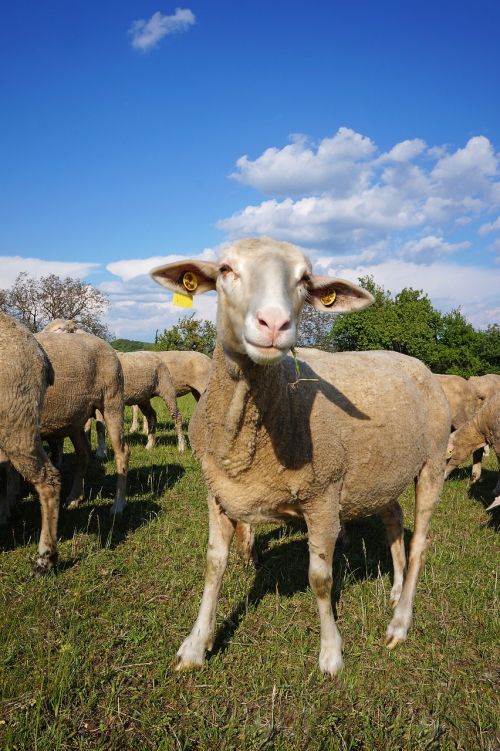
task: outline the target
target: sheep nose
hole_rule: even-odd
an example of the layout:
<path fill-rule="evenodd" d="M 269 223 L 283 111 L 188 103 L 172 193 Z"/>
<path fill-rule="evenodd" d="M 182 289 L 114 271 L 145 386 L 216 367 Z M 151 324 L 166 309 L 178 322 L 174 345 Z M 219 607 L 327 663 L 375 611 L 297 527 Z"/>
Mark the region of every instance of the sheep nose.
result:
<path fill-rule="evenodd" d="M 277 338 L 278 334 L 289 329 L 291 320 L 290 315 L 281 309 L 269 307 L 257 311 L 256 316 L 257 326 L 262 332 L 268 335 L 272 342 Z"/>

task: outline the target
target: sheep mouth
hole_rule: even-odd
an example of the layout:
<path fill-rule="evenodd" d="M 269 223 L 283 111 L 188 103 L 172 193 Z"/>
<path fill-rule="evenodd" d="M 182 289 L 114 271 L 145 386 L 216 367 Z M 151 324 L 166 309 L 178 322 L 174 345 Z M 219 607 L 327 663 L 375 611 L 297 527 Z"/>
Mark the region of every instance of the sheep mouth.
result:
<path fill-rule="evenodd" d="M 249 340 L 245 339 L 245 348 L 248 355 L 252 360 L 258 364 L 273 364 L 284 358 L 290 347 L 279 347 L 272 345 L 265 346 L 253 343 Z"/>

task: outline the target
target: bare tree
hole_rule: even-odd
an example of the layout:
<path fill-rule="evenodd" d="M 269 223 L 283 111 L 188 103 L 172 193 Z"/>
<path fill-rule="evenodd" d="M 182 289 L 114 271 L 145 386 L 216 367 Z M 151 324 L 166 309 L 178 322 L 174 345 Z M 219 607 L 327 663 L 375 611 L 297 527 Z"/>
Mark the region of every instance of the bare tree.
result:
<path fill-rule="evenodd" d="M 110 338 L 110 332 L 101 319 L 110 305 L 106 296 L 90 284 L 68 277 L 64 279 L 54 274 L 36 279 L 21 271 L 11 288 L 0 291 L 0 308 L 9 313 L 22 322 L 33 332 L 39 331 L 51 320 L 57 318 L 72 319 L 89 332 L 106 339 Z"/>

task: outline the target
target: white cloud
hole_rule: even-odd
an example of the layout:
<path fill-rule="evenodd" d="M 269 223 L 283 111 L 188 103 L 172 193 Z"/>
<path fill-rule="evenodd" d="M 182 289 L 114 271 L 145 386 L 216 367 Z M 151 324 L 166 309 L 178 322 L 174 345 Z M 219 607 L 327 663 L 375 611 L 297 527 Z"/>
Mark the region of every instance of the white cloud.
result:
<path fill-rule="evenodd" d="M 253 162 L 246 154 L 236 161 L 238 171 L 231 175 L 234 179 L 251 186 L 267 194 L 294 195 L 328 189 L 337 194 L 342 195 L 363 187 L 369 180 L 370 172 L 365 161 L 375 153 L 375 146 L 370 139 L 348 128 L 343 127 L 332 137 L 321 140 L 316 149 L 305 136 L 296 134 L 291 137 L 292 142 L 281 149 L 269 148 Z"/>
<path fill-rule="evenodd" d="M 416 138 L 417 139 L 406 140 L 397 144 L 389 151 L 379 157 L 378 162 L 380 163 L 389 161 L 400 162 L 406 162 L 411 160 L 420 155 L 426 149 L 426 143 L 422 139 Z"/>
<path fill-rule="evenodd" d="M 445 241 L 440 237 L 432 235 L 423 237 L 418 240 L 414 240 L 404 243 L 398 253 L 398 256 L 415 262 L 415 263 L 430 264 L 441 257 L 449 255 L 470 247 L 471 243 L 467 241 L 456 243 L 450 243 Z"/>
<path fill-rule="evenodd" d="M 244 183 L 275 196 L 254 205 L 250 205 L 219 222 L 218 226 L 232 237 L 251 234 L 266 234 L 300 243 L 338 248 L 373 243 L 391 234 L 419 230 L 426 236 L 443 234 L 452 225 L 456 230 L 500 205 L 499 158 L 489 140 L 483 136 L 472 137 L 464 147 L 445 154 L 442 147 L 427 149 L 424 141 L 418 138 L 400 142 L 379 157 L 373 140 L 342 127 L 333 138 L 323 139 L 316 150 L 309 146 L 306 136 L 295 137 L 291 144 L 281 149 L 270 148 L 252 162 L 246 155 L 237 161 L 238 171 L 232 176 Z"/>
<path fill-rule="evenodd" d="M 100 264 L 79 262 L 50 261 L 31 257 L 11 256 L 2 256 L 0 267 L 0 288 L 5 288 L 11 286 L 19 273 L 26 272 L 31 276 L 38 278 L 51 274 L 55 274 L 62 277 L 69 277 L 81 279 L 87 276 L 95 270 L 99 268 Z"/>
<path fill-rule="evenodd" d="M 140 259 L 127 259 L 109 263 L 105 268 L 112 274 L 119 277 L 124 281 L 128 281 L 136 277 L 149 274 L 152 269 L 158 266 L 181 260 L 184 256 L 180 254 L 172 254 L 164 256 L 153 256 Z M 202 252 L 197 254 L 197 257 L 204 260 L 214 260 L 216 257 L 216 252 L 211 248 L 205 248 Z"/>
<path fill-rule="evenodd" d="M 481 225 L 479 229 L 479 234 L 483 235 L 500 229 L 500 215 L 497 219 L 492 222 Z"/>
<path fill-rule="evenodd" d="M 174 15 L 163 15 L 159 11 L 153 14 L 149 20 L 141 19 L 133 22 L 128 32 L 132 36 L 131 44 L 134 49 L 140 50 L 145 52 L 155 47 L 163 37 L 174 33 L 188 30 L 190 26 L 194 25 L 196 21 L 194 14 L 188 9 L 176 8 Z"/>

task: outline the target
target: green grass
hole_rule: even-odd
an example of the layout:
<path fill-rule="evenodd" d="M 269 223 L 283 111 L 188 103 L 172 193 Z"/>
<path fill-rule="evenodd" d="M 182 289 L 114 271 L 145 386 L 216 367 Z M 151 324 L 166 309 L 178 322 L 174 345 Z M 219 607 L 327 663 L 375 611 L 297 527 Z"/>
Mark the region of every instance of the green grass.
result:
<path fill-rule="evenodd" d="M 336 547 L 334 600 L 344 645 L 345 671 L 335 680 L 323 677 L 318 671 L 319 623 L 314 600 L 307 584 L 307 546 L 303 527 L 259 527 L 257 541 L 261 563 L 256 571 L 244 567 L 233 551 L 218 606 L 218 630 L 214 652 L 201 671 L 177 674 L 171 669 L 176 650 L 193 625 L 202 591 L 207 528 L 203 480 L 191 453 L 178 454 L 171 424 L 159 406 L 159 445 L 146 453 L 144 436 L 132 436 L 128 507 L 123 519 L 112 524 L 108 512 L 116 483 L 113 464 L 93 461 L 86 483 L 88 501 L 77 511 L 62 510 L 60 525 L 60 565 L 56 574 L 37 580 L 29 573 L 39 531 L 38 501 L 30 497 L 20 504 L 13 523 L 0 531 L 0 749 L 30 751 L 89 750 L 288 749 L 293 750 L 412 751 L 498 749 L 498 617 L 495 534 L 490 515 L 485 510 L 494 482 L 494 459 L 489 459 L 482 483 L 469 495 L 465 468 L 448 482 L 433 520 L 431 546 L 417 592 L 414 623 L 407 642 L 390 653 L 382 643 L 391 614 L 389 599 L 392 564 L 378 519 L 348 525 L 348 542 Z M 404 496 L 407 530 L 412 528 L 413 490 Z M 181 403 L 187 418 L 194 403 L 186 396 Z M 71 465 L 72 454 L 66 456 L 66 486 Z"/>

